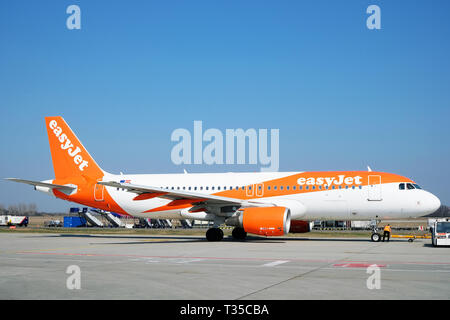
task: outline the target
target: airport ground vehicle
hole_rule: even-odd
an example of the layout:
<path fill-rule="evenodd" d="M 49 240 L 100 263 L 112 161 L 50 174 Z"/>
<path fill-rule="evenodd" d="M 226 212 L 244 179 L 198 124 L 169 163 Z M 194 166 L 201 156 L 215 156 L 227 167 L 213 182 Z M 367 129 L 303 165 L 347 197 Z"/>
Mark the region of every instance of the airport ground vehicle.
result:
<path fill-rule="evenodd" d="M 44 221 L 44 226 L 47 227 L 62 227 L 63 225 L 63 223 L 59 220 L 51 220 L 47 221 Z"/>
<path fill-rule="evenodd" d="M 0 216 L 0 226 L 23 226 L 27 227 L 28 226 L 28 222 L 29 220 L 27 216 L 22 216 L 6 215 L 2 215 L 4 216 Z"/>
<path fill-rule="evenodd" d="M 215 224 L 206 231 L 206 238 L 210 241 L 221 241 L 224 232 L 218 227 L 223 224 L 234 227 L 233 237 L 240 240 L 245 238 L 247 233 L 268 236 L 280 236 L 289 232 L 300 233 L 311 231 L 310 220 L 378 220 L 419 217 L 433 212 L 440 207 L 440 200 L 431 193 L 424 190 L 411 179 L 393 173 L 366 171 L 265 172 L 208 173 L 198 174 L 111 174 L 101 169 L 76 136 L 62 117 L 46 117 L 46 126 L 55 175 L 53 180 L 35 181 L 12 178 L 7 180 L 33 185 L 37 190 L 65 200 L 106 211 L 111 211 L 124 215 L 149 219 L 186 219 L 211 221 Z"/>
<path fill-rule="evenodd" d="M 450 246 L 450 221 L 447 217 L 447 219 L 438 219 L 431 225 L 430 229 L 432 237 L 431 236 L 433 246 Z"/>

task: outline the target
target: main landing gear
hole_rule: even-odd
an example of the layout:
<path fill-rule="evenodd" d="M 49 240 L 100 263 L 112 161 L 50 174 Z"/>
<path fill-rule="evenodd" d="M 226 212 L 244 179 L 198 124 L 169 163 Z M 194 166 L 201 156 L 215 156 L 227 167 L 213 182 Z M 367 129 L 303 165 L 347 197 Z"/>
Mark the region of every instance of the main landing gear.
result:
<path fill-rule="evenodd" d="M 245 240 L 247 233 L 243 228 L 239 227 L 235 227 L 232 232 L 232 235 L 234 239 L 239 240 Z"/>
<path fill-rule="evenodd" d="M 220 241 L 222 240 L 224 235 L 222 230 L 219 228 L 214 227 L 207 230 L 206 235 L 206 239 L 209 241 Z"/>
<path fill-rule="evenodd" d="M 224 236 L 223 232 L 220 228 L 214 227 L 209 229 L 208 229 L 206 233 L 206 239 L 209 241 L 220 241 L 222 240 Z M 239 227 L 235 227 L 232 232 L 232 235 L 235 240 L 245 240 L 247 233 L 243 228 Z"/>

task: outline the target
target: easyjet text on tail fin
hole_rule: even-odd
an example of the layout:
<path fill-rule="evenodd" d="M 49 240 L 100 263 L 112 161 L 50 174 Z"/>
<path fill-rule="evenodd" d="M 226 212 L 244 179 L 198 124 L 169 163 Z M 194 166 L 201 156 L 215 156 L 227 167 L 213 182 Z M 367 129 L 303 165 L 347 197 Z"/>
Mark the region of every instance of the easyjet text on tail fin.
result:
<path fill-rule="evenodd" d="M 71 177 L 84 176 L 96 180 L 102 178 L 104 173 L 79 140 L 62 117 L 45 117 L 46 125 L 55 175 L 55 179 L 62 179 Z"/>

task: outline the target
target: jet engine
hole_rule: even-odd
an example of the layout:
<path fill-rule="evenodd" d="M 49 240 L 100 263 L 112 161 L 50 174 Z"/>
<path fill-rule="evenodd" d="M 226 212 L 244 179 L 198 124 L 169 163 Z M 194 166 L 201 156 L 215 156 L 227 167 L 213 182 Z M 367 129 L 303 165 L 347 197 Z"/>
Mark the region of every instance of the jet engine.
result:
<path fill-rule="evenodd" d="M 226 225 L 243 228 L 245 232 L 259 235 L 270 236 L 280 236 L 288 233 L 290 229 L 291 218 L 289 209 L 285 207 L 251 207 L 238 210 L 236 214 L 225 221 Z"/>

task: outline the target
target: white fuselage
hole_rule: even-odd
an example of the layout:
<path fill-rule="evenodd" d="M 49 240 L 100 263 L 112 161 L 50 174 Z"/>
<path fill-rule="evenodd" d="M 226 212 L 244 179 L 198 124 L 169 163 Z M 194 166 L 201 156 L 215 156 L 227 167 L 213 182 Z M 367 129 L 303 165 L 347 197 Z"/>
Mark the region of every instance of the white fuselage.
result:
<path fill-rule="evenodd" d="M 436 210 L 440 203 L 438 199 L 430 193 L 421 189 L 399 190 L 399 182 L 381 183 L 375 186 L 371 185 L 349 186 L 342 184 L 333 189 L 317 186 L 313 191 L 311 186 L 308 191 L 297 185 L 287 184 L 283 185 L 283 179 L 297 175 L 303 172 L 277 172 L 271 173 L 259 172 L 255 173 L 172 174 L 109 175 L 103 180 L 130 181 L 134 184 L 151 186 L 169 190 L 180 190 L 208 194 L 225 194 L 236 191 L 236 187 L 248 199 L 264 203 L 270 203 L 291 208 L 291 216 L 293 220 L 357 220 L 407 218 L 423 216 Z M 136 195 L 119 188 L 106 187 L 110 195 L 124 211 L 133 216 L 145 218 L 187 219 L 196 219 L 213 220 L 213 216 L 204 212 L 189 212 L 189 208 L 176 208 L 172 209 L 164 208 L 171 200 L 159 198 L 137 201 L 133 200 Z"/>

